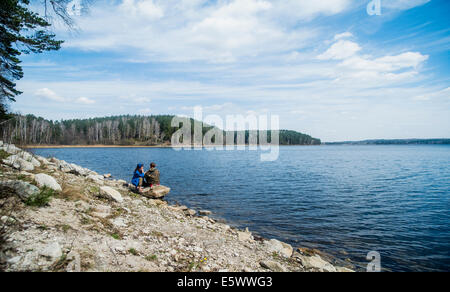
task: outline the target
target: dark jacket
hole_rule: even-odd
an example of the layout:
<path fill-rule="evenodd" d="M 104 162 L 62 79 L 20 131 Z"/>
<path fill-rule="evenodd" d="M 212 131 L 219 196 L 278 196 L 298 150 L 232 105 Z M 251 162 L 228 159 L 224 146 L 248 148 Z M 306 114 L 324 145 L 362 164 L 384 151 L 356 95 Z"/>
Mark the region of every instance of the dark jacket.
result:
<path fill-rule="evenodd" d="M 155 168 L 152 168 L 145 173 L 145 177 L 147 184 L 152 185 L 159 185 L 160 183 L 160 174 L 159 170 Z"/>

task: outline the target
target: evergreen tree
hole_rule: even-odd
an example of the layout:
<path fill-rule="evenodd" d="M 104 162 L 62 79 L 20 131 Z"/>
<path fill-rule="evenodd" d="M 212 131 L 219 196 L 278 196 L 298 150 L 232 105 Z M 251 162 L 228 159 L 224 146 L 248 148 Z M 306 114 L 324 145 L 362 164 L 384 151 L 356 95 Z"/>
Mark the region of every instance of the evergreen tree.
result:
<path fill-rule="evenodd" d="M 23 93 L 16 89 L 16 85 L 15 81 L 20 80 L 24 75 L 23 70 L 20 64 L 19 56 L 23 54 L 36 53 L 41 53 L 45 51 L 59 50 L 63 41 L 55 40 L 55 35 L 46 30 L 51 24 L 36 13 L 29 9 L 30 0 L 1 0 L 0 3 L 0 120 L 5 119 L 7 111 L 7 103 L 10 101 L 14 102 L 16 96 Z"/>

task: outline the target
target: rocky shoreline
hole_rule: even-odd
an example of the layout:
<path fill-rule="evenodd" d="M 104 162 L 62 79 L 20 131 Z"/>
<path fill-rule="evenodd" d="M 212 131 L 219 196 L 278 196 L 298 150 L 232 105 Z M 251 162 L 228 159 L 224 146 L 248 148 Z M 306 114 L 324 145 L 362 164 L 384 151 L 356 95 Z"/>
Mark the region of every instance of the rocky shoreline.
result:
<path fill-rule="evenodd" d="M 130 191 L 125 181 L 113 179 L 77 165 L 53 158 L 49 159 L 31 154 L 13 145 L 5 144 L 0 141 L 0 270 L 9 271 L 124 271 L 237 272 L 352 272 L 350 268 L 334 266 L 314 251 L 300 248 L 296 249 L 275 239 L 268 240 L 257 237 L 247 230 L 239 230 L 210 218 L 211 212 L 204 210 L 196 211 L 184 206 L 170 205 L 163 200 L 144 197 Z"/>

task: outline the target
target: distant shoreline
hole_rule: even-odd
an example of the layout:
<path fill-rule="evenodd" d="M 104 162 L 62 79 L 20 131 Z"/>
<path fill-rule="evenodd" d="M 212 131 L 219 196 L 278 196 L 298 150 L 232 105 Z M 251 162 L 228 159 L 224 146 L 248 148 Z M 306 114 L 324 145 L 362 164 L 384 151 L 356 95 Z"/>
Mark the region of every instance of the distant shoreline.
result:
<path fill-rule="evenodd" d="M 20 147 L 27 149 L 36 149 L 40 148 L 45 149 L 71 148 L 183 148 L 188 147 L 195 148 L 195 145 L 187 146 L 183 146 L 161 145 L 155 145 L 151 146 L 139 145 L 21 145 Z M 282 147 L 289 146 L 324 146 L 323 145 L 277 145 Z M 216 147 L 216 145 L 206 146 L 204 145 L 199 148 Z M 243 146 L 247 147 L 250 145 L 233 145 L 233 147 Z M 223 147 L 227 147 L 224 144 Z M 261 145 L 256 145 L 259 146 Z M 266 146 L 268 145 L 263 145 Z"/>
<path fill-rule="evenodd" d="M 151 146 L 129 145 L 24 145 L 23 148 L 33 149 L 42 148 L 46 149 L 63 148 L 172 148 L 172 146 L 170 145 L 159 145 Z"/>

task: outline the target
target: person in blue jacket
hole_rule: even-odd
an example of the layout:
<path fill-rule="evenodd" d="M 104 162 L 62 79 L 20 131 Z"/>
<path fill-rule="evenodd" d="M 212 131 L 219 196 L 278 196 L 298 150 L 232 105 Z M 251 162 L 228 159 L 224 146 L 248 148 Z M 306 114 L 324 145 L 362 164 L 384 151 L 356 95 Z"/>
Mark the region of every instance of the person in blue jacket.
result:
<path fill-rule="evenodd" d="M 136 188 L 139 192 L 142 192 L 144 183 L 144 179 L 145 175 L 144 170 L 144 165 L 140 163 L 141 164 L 138 164 L 134 172 L 134 174 L 132 179 L 132 183 Z"/>

